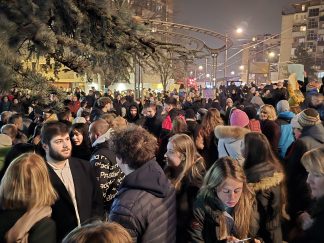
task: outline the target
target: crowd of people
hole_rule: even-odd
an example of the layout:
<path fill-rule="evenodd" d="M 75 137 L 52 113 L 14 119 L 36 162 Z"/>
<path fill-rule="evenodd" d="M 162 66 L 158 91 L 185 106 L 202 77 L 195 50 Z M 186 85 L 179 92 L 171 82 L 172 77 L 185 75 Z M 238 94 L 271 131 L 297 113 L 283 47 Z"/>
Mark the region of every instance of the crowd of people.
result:
<path fill-rule="evenodd" d="M 41 106 L 26 93 L 15 89 L 2 95 L 0 105 L 1 118 L 0 131 L 0 242 L 110 242 L 114 243 L 145 242 L 261 242 L 270 243 L 289 242 L 293 243 L 306 242 L 313 243 L 324 242 L 324 236 L 320 230 L 324 219 L 324 110 L 323 87 L 318 80 L 298 82 L 292 74 L 287 83 L 283 81 L 258 85 L 252 84 L 239 87 L 233 84 L 216 88 L 214 98 L 205 99 L 198 90 L 186 90 L 183 86 L 178 90 L 159 93 L 149 89 L 143 90 L 141 99 L 135 99 L 132 91 L 120 92 L 108 90 L 105 94 L 92 89 L 87 94 L 78 88 L 67 94 L 66 99 L 61 101 L 52 93 L 46 106 Z M 64 109 L 57 111 L 53 109 L 56 102 L 62 102 Z"/>

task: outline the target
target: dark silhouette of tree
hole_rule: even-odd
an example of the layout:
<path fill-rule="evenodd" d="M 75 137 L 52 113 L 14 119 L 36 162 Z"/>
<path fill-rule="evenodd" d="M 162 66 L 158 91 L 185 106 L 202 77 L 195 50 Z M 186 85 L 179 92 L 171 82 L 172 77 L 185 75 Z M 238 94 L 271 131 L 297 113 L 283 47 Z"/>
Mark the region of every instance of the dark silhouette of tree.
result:
<path fill-rule="evenodd" d="M 301 44 L 297 46 L 294 53 L 294 57 L 290 58 L 293 63 L 299 64 L 303 64 L 304 65 L 304 69 L 307 73 L 309 75 L 315 75 L 313 74 L 317 71 L 314 68 L 315 64 L 315 60 L 312 56 L 307 50 L 304 43 L 301 43 Z"/>
<path fill-rule="evenodd" d="M 0 85 L 3 90 L 13 86 L 20 87 L 37 87 L 47 96 L 47 90 L 55 89 L 41 74 L 34 70 L 29 70 L 25 64 L 32 57 L 44 56 L 48 60 L 55 60 L 54 68 L 58 69 L 63 66 L 81 75 L 86 73 L 88 77 L 99 74 L 106 83 L 111 83 L 122 80 L 128 80 L 136 62 L 152 67 L 154 62 L 168 59 L 167 53 L 173 52 L 175 56 L 193 55 L 190 51 L 179 45 L 153 38 L 148 27 L 138 18 L 133 16 L 127 1 L 123 0 L 24 0 L 0 0 Z"/>

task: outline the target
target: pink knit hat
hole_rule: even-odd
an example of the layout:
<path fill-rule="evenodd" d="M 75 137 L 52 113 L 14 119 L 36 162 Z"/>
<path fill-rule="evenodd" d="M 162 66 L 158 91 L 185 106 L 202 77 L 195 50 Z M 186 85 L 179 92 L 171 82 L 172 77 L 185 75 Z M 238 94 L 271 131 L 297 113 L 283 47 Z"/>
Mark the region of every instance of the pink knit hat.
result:
<path fill-rule="evenodd" d="M 230 120 L 230 125 L 235 126 L 244 127 L 248 125 L 249 123 L 249 119 L 246 113 L 243 111 L 239 109 L 233 109 L 231 113 Z"/>

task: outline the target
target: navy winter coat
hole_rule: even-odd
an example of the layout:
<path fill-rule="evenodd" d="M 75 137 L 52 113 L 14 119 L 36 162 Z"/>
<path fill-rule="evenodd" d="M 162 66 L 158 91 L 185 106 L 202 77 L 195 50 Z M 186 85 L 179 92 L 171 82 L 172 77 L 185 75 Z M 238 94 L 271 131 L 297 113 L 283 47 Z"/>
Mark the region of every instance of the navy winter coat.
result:
<path fill-rule="evenodd" d="M 176 202 L 175 191 L 173 187 L 158 164 L 154 159 L 147 162 L 139 168 L 126 176 L 116 196 L 109 215 L 110 220 L 118 223 L 127 229 L 133 238 L 133 242 L 168 243 L 173 243 L 176 239 Z"/>

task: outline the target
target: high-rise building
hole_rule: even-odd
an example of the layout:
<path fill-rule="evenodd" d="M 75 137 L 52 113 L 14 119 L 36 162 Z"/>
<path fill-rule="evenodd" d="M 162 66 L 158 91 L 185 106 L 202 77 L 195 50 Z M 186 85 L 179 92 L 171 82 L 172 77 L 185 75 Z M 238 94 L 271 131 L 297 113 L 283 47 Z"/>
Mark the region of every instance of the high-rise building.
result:
<path fill-rule="evenodd" d="M 280 60 L 280 70 L 279 77 L 286 78 L 287 74 L 285 71 L 286 64 L 290 62 L 295 53 L 295 49 L 302 44 L 314 60 L 315 64 L 314 68 L 315 68 L 319 76 L 323 76 L 324 64 L 324 0 L 310 0 L 308 1 L 304 1 L 297 3 L 291 5 L 291 9 L 283 10 L 282 15 L 281 37 Z"/>
<path fill-rule="evenodd" d="M 277 76 L 273 74 L 277 73 L 277 66 L 280 49 L 280 40 L 279 35 L 267 34 L 254 36 L 251 42 L 246 43 L 243 47 L 241 68 L 241 78 L 243 82 L 249 82 L 254 81 L 258 83 L 267 82 L 265 81 L 269 80 L 277 79 Z"/>

